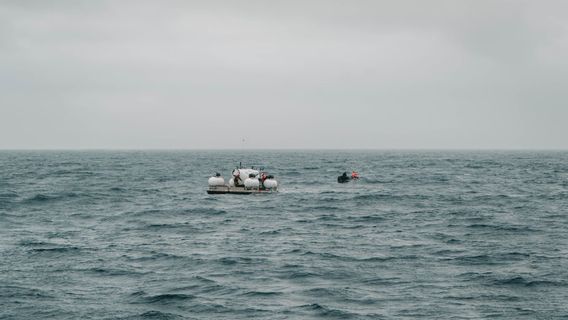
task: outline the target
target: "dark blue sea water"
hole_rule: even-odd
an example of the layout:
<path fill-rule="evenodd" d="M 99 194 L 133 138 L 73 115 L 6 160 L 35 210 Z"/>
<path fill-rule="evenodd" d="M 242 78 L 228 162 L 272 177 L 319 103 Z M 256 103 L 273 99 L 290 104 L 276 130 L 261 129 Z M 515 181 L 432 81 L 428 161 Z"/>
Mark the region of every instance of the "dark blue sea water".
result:
<path fill-rule="evenodd" d="M 488 319 L 568 319 L 568 152 L 451 152 L 339 151 L 225 151 L 117 152 L 1 151 L 0 160 L 0 319 Z M 280 180 L 280 193 L 266 195 L 206 195 L 207 178 L 217 170 L 226 176 L 240 160 L 243 164 L 262 165 Z M 345 170 L 357 169 L 363 178 L 355 183 L 338 185 L 335 178 Z"/>

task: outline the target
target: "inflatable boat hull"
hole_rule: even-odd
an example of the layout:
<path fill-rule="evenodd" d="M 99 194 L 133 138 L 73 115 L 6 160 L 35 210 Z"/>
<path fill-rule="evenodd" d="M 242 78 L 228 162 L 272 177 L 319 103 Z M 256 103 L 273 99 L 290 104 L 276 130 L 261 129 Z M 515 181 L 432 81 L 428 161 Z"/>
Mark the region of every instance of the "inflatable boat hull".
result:
<path fill-rule="evenodd" d="M 253 194 L 260 194 L 271 193 L 276 192 L 276 190 L 266 189 L 247 189 L 243 187 L 216 186 L 214 187 L 210 187 L 207 189 L 207 193 L 210 194 L 238 194 L 242 195 Z"/>

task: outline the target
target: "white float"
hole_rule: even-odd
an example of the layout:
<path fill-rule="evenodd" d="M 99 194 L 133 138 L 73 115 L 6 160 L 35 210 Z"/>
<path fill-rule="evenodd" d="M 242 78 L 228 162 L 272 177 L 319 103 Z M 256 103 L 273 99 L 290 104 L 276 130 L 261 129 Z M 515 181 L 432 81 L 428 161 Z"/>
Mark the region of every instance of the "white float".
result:
<path fill-rule="evenodd" d="M 258 178 L 247 178 L 246 180 L 245 178 L 244 184 L 245 188 L 250 189 L 258 189 L 260 184 Z"/>
<path fill-rule="evenodd" d="M 208 183 L 210 187 L 220 186 L 224 186 L 225 182 L 224 183 L 224 178 L 219 176 L 209 177 Z"/>
<path fill-rule="evenodd" d="M 267 189 L 276 189 L 278 184 L 276 180 L 272 179 L 266 179 L 263 183 L 264 187 Z"/>

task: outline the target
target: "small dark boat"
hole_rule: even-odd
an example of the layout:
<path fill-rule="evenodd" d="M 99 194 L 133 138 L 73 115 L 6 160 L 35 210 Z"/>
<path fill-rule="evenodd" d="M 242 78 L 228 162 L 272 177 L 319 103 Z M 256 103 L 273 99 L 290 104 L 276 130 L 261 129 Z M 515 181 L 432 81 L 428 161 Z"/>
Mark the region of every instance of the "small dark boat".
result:
<path fill-rule="evenodd" d="M 350 181 L 351 179 L 351 177 L 347 176 L 347 174 L 345 171 L 340 177 L 339 175 L 337 179 L 338 183 L 346 183 Z"/>
<path fill-rule="evenodd" d="M 359 178 L 359 174 L 355 171 L 353 171 L 350 177 L 349 175 L 348 177 L 347 172 L 345 172 L 340 176 L 338 176 L 337 181 L 338 179 L 338 183 L 346 183 L 352 180 L 358 180 Z"/>

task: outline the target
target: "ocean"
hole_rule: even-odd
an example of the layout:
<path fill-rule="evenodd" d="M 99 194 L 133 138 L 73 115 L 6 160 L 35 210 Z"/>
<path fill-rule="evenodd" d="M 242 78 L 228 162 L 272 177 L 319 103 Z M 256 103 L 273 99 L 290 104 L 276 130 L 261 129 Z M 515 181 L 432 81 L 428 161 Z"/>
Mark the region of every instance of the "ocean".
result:
<path fill-rule="evenodd" d="M 0 319 L 487 319 L 568 319 L 568 151 L 278 151 L 236 150 L 232 151 L 0 151 Z M 227 179 L 239 162 L 264 168 L 279 180 L 279 193 L 256 195 L 207 195 L 207 179 L 217 171 Z M 338 174 L 356 169 L 363 178 L 346 184 L 337 184 Z"/>

